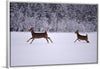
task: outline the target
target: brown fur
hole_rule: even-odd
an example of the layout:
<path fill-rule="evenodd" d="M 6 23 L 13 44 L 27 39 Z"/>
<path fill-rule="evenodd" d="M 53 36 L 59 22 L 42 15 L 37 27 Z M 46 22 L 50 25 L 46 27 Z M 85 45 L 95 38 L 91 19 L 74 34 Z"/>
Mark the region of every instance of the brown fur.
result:
<path fill-rule="evenodd" d="M 79 40 L 84 40 L 88 43 L 89 43 L 88 39 L 88 35 L 86 33 L 86 36 L 80 35 L 78 29 L 75 33 L 77 34 L 77 38 L 74 42 L 78 41 L 77 40 L 81 41 Z"/>
<path fill-rule="evenodd" d="M 30 28 L 29 31 L 31 32 L 32 36 L 29 40 L 27 40 L 28 43 L 30 39 L 31 40 L 32 39 L 31 43 L 29 44 L 32 44 L 33 40 L 37 38 L 44 38 L 48 41 L 46 42 L 49 43 L 48 38 L 51 42 L 52 44 L 53 42 L 50 38 L 50 36 L 49 38 L 46 30 L 44 33 L 35 33 L 33 30 L 33 28 Z"/>

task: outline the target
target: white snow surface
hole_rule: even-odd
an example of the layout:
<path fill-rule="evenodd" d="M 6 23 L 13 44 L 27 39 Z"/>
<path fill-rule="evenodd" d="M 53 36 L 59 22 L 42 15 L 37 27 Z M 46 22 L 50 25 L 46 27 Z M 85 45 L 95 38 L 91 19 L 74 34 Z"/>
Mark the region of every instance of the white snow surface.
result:
<path fill-rule="evenodd" d="M 53 43 L 49 42 L 48 44 L 46 40 L 46 39 L 43 38 L 39 39 L 35 39 L 32 44 L 30 44 L 31 40 L 28 42 L 26 41 L 31 37 L 31 33 L 29 32 L 11 32 L 11 47 L 10 45 L 11 52 L 10 50 L 11 54 L 10 53 L 11 57 L 11 66 L 20 66 L 37 65 L 44 65 L 61 64 L 74 64 L 79 63 L 77 64 L 82 63 L 97 63 L 97 32 L 88 33 L 88 36 L 90 43 L 86 43 L 86 41 L 76 41 L 76 43 L 73 42 L 75 41 L 77 37 L 75 33 L 48 33 L 48 36 L 52 39 Z"/>

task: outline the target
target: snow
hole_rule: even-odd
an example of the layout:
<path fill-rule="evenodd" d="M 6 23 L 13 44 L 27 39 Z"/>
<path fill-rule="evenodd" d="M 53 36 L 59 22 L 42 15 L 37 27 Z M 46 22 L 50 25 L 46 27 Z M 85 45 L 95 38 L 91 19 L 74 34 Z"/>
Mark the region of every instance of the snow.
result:
<path fill-rule="evenodd" d="M 43 38 L 39 39 L 35 39 L 32 44 L 30 44 L 31 40 L 28 42 L 26 41 L 31 37 L 31 33 L 29 32 L 11 32 L 11 47 L 10 45 L 11 49 L 11 66 L 20 66 L 37 65 L 43 65 L 60 64 L 67 64 L 84 63 L 97 63 L 97 32 L 88 33 L 89 39 L 90 43 L 86 43 L 85 41 L 76 41 L 76 43 L 73 42 L 77 39 L 75 38 L 77 38 L 75 33 L 48 33 L 48 36 L 52 39 L 53 43 L 50 42 L 49 45 L 46 40 L 46 39 Z"/>

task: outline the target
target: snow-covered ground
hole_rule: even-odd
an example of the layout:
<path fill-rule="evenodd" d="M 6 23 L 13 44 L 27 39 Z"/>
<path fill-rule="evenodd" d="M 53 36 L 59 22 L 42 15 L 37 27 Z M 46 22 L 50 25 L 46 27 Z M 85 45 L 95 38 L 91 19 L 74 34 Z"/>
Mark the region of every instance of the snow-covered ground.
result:
<path fill-rule="evenodd" d="M 31 37 L 31 33 L 29 32 L 11 32 L 11 66 L 17 66 L 34 65 L 41 65 L 58 64 L 66 64 L 83 63 L 97 63 L 97 32 L 89 33 L 88 34 L 90 43 L 86 43 L 85 41 L 79 41 L 81 42 L 77 41 L 75 44 L 74 42 L 76 39 L 77 38 L 75 33 L 48 33 L 49 37 L 52 39 L 53 43 L 50 42 L 48 45 L 47 41 L 43 38 L 39 39 L 35 39 L 32 44 L 31 43 L 30 45 L 31 39 L 30 42 L 25 42 Z"/>

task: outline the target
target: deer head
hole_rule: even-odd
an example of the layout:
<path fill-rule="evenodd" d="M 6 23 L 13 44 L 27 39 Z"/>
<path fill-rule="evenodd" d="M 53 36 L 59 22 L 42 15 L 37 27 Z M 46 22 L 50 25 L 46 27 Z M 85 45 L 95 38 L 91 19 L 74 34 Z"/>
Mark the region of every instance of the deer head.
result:
<path fill-rule="evenodd" d="M 74 33 L 78 34 L 79 30 L 78 30 Z"/>
<path fill-rule="evenodd" d="M 29 29 L 30 32 L 33 31 L 33 27 Z"/>

